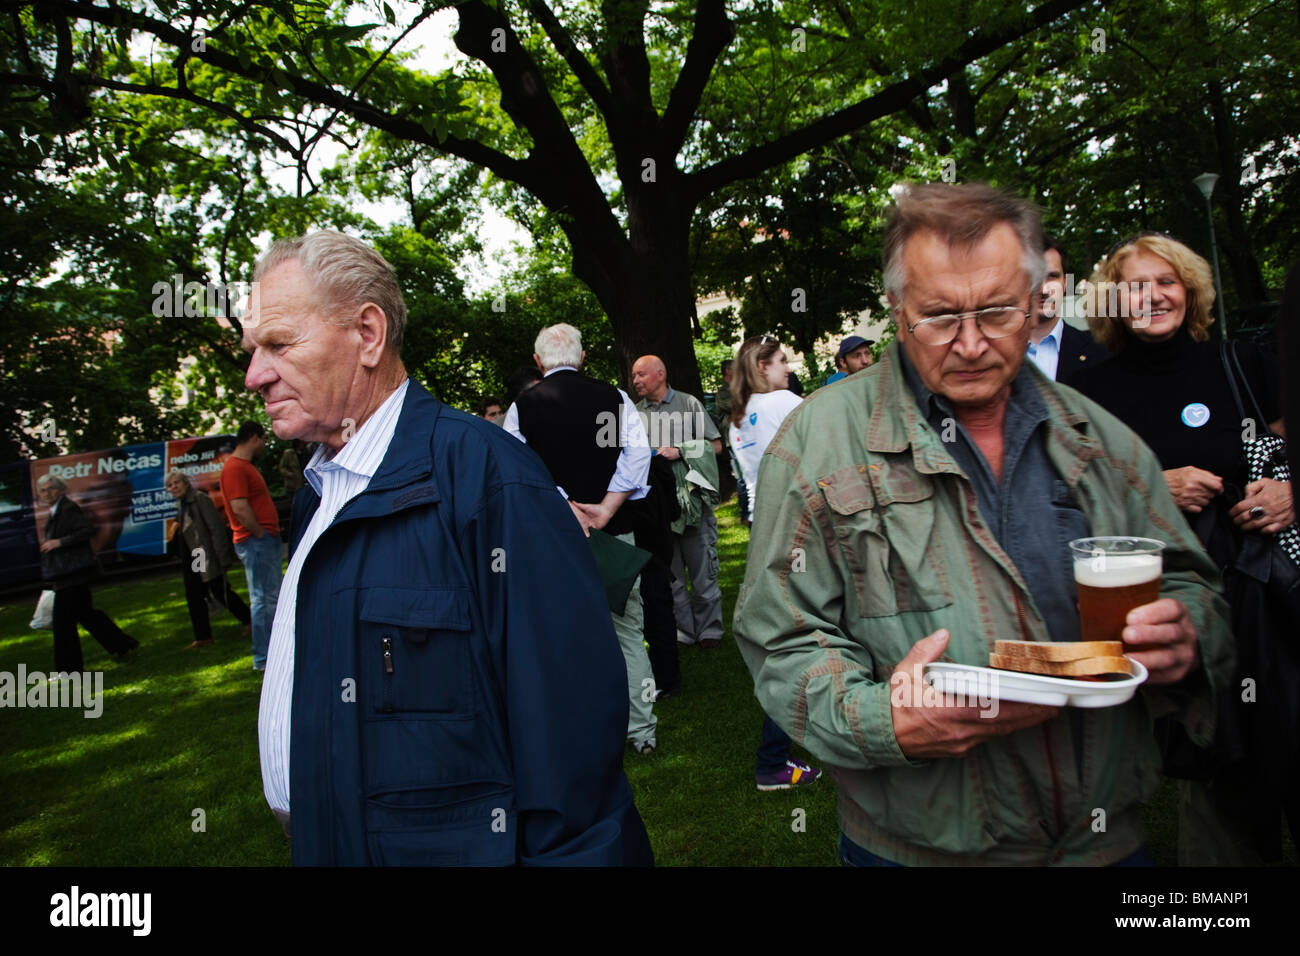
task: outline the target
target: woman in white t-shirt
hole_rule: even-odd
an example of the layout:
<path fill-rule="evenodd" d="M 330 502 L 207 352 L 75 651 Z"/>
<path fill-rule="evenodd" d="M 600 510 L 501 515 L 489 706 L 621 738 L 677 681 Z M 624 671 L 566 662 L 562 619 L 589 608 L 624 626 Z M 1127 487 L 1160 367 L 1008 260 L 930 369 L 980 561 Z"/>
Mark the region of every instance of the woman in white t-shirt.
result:
<path fill-rule="evenodd" d="M 754 506 L 760 460 L 785 418 L 801 399 L 789 391 L 787 358 L 778 341 L 769 335 L 747 339 L 738 350 L 730 386 L 733 400 L 729 442 L 739 464 L 748 490 L 751 513 Z M 756 752 L 756 786 L 760 791 L 780 790 L 813 783 L 822 775 L 819 769 L 790 756 L 790 737 L 769 717 L 765 716 L 760 745 Z"/>
<path fill-rule="evenodd" d="M 731 382 L 733 402 L 729 440 L 747 488 L 750 514 L 743 517 L 751 521 L 760 462 L 764 452 L 785 418 L 802 400 L 787 388 L 789 368 L 786 355 L 777 340 L 769 335 L 747 339 L 739 349 Z"/>

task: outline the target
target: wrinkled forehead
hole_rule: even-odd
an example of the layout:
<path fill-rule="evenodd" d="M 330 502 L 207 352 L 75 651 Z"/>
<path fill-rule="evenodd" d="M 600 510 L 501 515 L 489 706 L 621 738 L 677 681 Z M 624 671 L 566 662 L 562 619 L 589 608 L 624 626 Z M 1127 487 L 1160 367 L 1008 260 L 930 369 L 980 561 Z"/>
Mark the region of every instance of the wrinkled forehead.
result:
<path fill-rule="evenodd" d="M 903 250 L 902 261 L 905 271 L 907 293 L 919 303 L 925 302 L 958 304 L 995 299 L 1017 299 L 1027 292 L 1030 281 L 1025 269 L 1025 256 L 1019 237 L 1011 226 L 1000 222 L 975 243 L 952 242 L 949 238 L 931 230 L 920 231 L 909 238 Z"/>

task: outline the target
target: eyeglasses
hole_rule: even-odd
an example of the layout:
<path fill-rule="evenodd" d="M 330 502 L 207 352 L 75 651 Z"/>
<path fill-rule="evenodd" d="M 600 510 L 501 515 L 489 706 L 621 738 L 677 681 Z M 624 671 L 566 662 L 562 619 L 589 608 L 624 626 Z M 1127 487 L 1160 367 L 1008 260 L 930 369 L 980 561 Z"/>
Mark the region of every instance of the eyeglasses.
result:
<path fill-rule="evenodd" d="M 916 323 L 905 322 L 909 331 L 922 344 L 934 346 L 949 344 L 958 336 L 962 321 L 968 318 L 974 320 L 978 329 L 986 338 L 996 339 L 1012 335 L 1024 327 L 1030 316 L 1029 311 L 1010 306 L 1004 307 L 993 307 L 969 312 L 939 315 L 926 318 Z"/>
<path fill-rule="evenodd" d="M 777 339 L 773 336 L 769 334 L 763 334 L 760 338 L 760 344 L 764 345 L 769 344 L 779 344 Z"/>

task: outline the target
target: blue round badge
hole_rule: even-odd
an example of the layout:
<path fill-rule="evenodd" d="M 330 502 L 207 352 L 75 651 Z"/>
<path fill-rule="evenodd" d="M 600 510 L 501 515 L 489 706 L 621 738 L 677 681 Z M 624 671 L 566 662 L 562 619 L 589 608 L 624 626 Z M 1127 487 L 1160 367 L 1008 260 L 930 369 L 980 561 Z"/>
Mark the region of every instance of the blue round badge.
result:
<path fill-rule="evenodd" d="M 1205 404 L 1197 402 L 1187 404 L 1182 410 L 1181 417 L 1184 424 L 1192 428 L 1197 428 L 1202 426 L 1210 420 L 1210 411 Z"/>

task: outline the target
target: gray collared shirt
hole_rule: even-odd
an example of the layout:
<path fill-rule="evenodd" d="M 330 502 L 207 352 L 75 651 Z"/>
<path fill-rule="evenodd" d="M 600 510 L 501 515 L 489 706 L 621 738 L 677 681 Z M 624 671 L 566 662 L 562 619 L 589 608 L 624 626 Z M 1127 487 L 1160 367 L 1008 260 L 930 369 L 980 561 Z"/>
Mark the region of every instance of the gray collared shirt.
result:
<path fill-rule="evenodd" d="M 1077 607 L 1077 596 L 1068 541 L 1090 535 L 1090 525 L 1069 488 L 1047 457 L 1044 434 L 1048 410 L 1032 379 L 1030 365 L 1024 361 L 1014 381 L 1004 423 L 1004 451 L 1002 480 L 999 484 L 981 451 L 955 416 L 947 399 L 928 390 L 900 347 L 899 354 L 906 382 L 928 424 L 938 432 L 950 453 L 971 482 L 978 501 L 981 516 L 1020 573 L 1054 641 L 1077 641 L 1081 637 Z"/>

